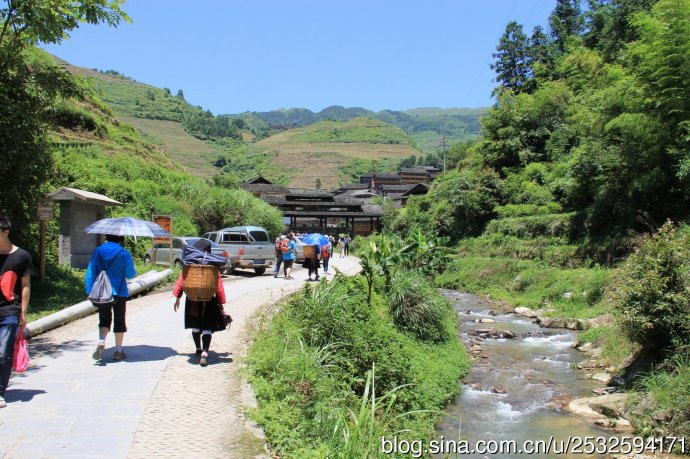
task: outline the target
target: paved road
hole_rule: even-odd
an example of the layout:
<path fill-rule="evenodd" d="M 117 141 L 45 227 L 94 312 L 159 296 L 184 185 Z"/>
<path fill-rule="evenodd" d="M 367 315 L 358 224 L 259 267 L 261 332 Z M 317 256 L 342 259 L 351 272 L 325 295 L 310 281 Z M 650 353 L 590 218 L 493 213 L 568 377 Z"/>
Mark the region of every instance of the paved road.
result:
<path fill-rule="evenodd" d="M 89 316 L 30 340 L 31 367 L 25 374 L 13 376 L 6 394 L 8 406 L 0 411 L 0 458 L 70 457 L 131 458 L 170 457 L 207 458 L 228 458 L 267 457 L 262 432 L 244 417 L 243 409 L 255 402 L 251 391 L 238 370 L 262 311 L 286 295 L 300 289 L 306 278 L 306 270 L 296 269 L 292 281 L 267 274 L 261 277 L 231 276 L 224 281 L 229 303 L 226 307 L 235 320 L 230 330 L 214 334 L 208 367 L 197 366 L 190 331 L 183 328 L 183 312 L 173 313 L 173 300 L 170 291 L 145 296 L 128 302 L 128 332 L 125 336 L 126 361 L 116 362 L 112 360 L 114 341 L 110 334 L 102 363 L 94 362 L 91 355 L 97 343 L 97 316 Z M 341 259 L 336 256 L 330 266 L 351 275 L 359 270 L 358 260 L 353 256 Z"/>

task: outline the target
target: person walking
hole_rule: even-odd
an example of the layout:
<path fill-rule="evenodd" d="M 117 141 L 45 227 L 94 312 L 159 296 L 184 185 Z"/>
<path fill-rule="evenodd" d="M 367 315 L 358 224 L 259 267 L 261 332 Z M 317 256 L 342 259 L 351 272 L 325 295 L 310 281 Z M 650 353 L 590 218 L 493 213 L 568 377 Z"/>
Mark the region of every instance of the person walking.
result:
<path fill-rule="evenodd" d="M 321 246 L 321 257 L 324 274 L 328 276 L 329 261 L 332 255 L 333 251 L 333 244 L 331 241 L 335 239 L 331 236 L 327 245 Z"/>
<path fill-rule="evenodd" d="M 348 256 L 349 254 L 349 247 L 351 240 L 350 236 L 349 235 L 346 235 L 345 239 L 344 237 L 344 250 L 345 256 Z"/>
<path fill-rule="evenodd" d="M 216 294 L 208 301 L 196 301 L 186 298 L 185 304 L 184 321 L 185 329 L 192 329 L 192 337 L 196 348 L 195 355 L 199 358 L 200 366 L 208 366 L 208 355 L 213 333 L 226 329 L 223 304 L 227 301 L 221 275 L 219 270 Z M 181 297 L 183 293 L 183 273 L 180 273 L 172 294 L 177 298 L 174 304 L 175 313 L 179 308 Z M 198 251 L 211 253 L 211 243 L 206 239 L 199 239 L 192 247 Z M 183 262 L 189 259 L 183 256 Z"/>
<path fill-rule="evenodd" d="M 12 227 L 9 218 L 5 216 L 0 216 L 0 409 L 7 406 L 4 396 L 8 385 L 12 369 L 16 336 L 20 328 L 23 329 L 26 325 L 26 316 L 30 298 L 30 279 L 33 269 L 31 257 L 26 251 L 16 246 L 10 241 L 9 236 Z"/>
<path fill-rule="evenodd" d="M 283 261 L 282 242 L 286 239 L 285 235 L 281 234 L 274 242 L 275 247 L 275 251 L 276 261 L 274 272 L 274 278 L 277 278 L 280 271 L 280 268 Z"/>
<path fill-rule="evenodd" d="M 290 232 L 287 239 L 282 241 L 281 249 L 283 254 L 283 261 L 284 273 L 285 279 L 293 279 L 291 275 L 292 267 L 296 256 L 295 252 L 296 248 L 295 237 L 295 232 Z"/>
<path fill-rule="evenodd" d="M 344 239 L 342 236 L 339 238 L 338 245 L 340 256 L 340 258 L 343 258 L 345 255 L 345 244 Z"/>
<path fill-rule="evenodd" d="M 113 360 L 120 361 L 128 358 L 123 349 L 124 334 L 127 330 L 126 321 L 126 302 L 128 298 L 128 290 L 126 279 L 135 277 L 136 273 L 131 255 L 123 245 L 125 237 L 114 235 L 105 235 L 106 241 L 95 250 L 88 265 L 85 277 L 86 293 L 90 293 L 94 283 L 101 271 L 105 271 L 112 285 L 112 294 L 114 299 L 112 303 L 98 305 L 99 321 L 99 341 L 97 347 L 92 356 L 94 360 L 101 360 L 105 345 L 105 341 L 112 325 L 116 344 Z"/>
<path fill-rule="evenodd" d="M 319 265 L 320 246 L 318 245 L 313 246 L 314 252 L 313 256 L 309 257 L 306 257 L 304 262 L 303 267 L 308 269 L 308 281 L 311 281 L 313 279 L 311 277 L 313 272 L 315 275 L 315 281 L 318 281 L 320 277 L 318 273 Z"/>

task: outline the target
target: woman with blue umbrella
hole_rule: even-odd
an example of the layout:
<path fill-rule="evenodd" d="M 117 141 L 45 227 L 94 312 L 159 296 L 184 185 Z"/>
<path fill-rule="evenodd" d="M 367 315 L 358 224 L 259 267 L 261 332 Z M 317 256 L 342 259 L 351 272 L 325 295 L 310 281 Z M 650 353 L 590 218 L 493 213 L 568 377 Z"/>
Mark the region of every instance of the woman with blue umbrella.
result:
<path fill-rule="evenodd" d="M 124 334 L 127 330 L 126 321 L 126 302 L 129 296 L 126 279 L 135 277 L 136 273 L 130 252 L 123 245 L 125 236 L 162 237 L 170 235 L 158 225 L 154 223 L 130 217 L 102 219 L 88 226 L 84 231 L 90 234 L 104 234 L 107 241 L 94 250 L 85 275 L 86 293 L 90 294 L 94 284 L 101 271 L 105 271 L 111 284 L 113 301 L 108 303 L 96 305 L 99 311 L 99 342 L 92 356 L 96 360 L 101 360 L 105 345 L 105 341 L 113 323 L 113 329 L 116 345 L 113 360 L 121 361 L 127 358 L 123 348 Z"/>
<path fill-rule="evenodd" d="M 305 261 L 302 268 L 308 268 L 308 280 L 311 281 L 312 272 L 316 275 L 314 280 L 318 281 L 320 277 L 318 273 L 321 247 L 328 244 L 328 237 L 317 233 L 313 233 L 304 237 L 303 241 L 306 246 L 315 246 L 313 253 L 307 256 L 307 250 L 305 250 Z"/>

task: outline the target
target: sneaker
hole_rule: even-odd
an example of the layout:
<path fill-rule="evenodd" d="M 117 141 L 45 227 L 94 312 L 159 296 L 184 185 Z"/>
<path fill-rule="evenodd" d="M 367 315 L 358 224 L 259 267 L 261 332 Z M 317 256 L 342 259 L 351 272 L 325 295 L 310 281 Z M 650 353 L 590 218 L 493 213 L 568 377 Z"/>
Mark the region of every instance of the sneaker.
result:
<path fill-rule="evenodd" d="M 207 360 L 208 358 L 208 354 L 205 352 L 204 351 L 201 355 L 200 360 L 199 362 L 200 366 L 204 367 L 207 366 L 208 362 Z"/>
<path fill-rule="evenodd" d="M 127 357 L 127 355 L 123 352 L 117 352 L 117 350 L 114 354 L 113 360 L 116 361 L 121 361 L 126 359 Z"/>
<path fill-rule="evenodd" d="M 277 272 L 273 274 L 275 275 L 272 277 L 277 278 L 278 277 L 278 273 Z"/>
<path fill-rule="evenodd" d="M 105 345 L 103 342 L 99 342 L 96 349 L 92 355 L 93 360 L 101 360 L 103 351 L 105 347 Z"/>
<path fill-rule="evenodd" d="M 0 396 L 0 408 L 4 408 L 8 405 L 7 404 L 5 400 L 4 397 Z"/>
<path fill-rule="evenodd" d="M 317 281 L 320 279 L 320 276 L 317 275 L 314 280 Z"/>

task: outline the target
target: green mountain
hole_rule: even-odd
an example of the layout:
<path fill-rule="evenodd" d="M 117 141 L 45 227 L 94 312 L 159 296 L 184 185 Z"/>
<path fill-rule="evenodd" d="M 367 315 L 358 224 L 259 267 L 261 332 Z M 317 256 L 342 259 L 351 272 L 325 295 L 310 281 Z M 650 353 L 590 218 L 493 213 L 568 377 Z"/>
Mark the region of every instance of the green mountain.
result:
<path fill-rule="evenodd" d="M 487 109 L 451 108 L 447 109 L 437 108 L 419 108 L 402 111 L 383 110 L 376 112 L 359 107 L 346 108 L 341 106 L 332 106 L 315 113 L 307 109 L 301 108 L 282 109 L 268 112 L 248 112 L 240 114 L 224 115 L 229 118 L 242 120 L 256 132 L 271 132 L 271 129 L 280 129 L 297 126 L 307 126 L 322 121 L 348 121 L 355 118 L 364 117 L 374 118 L 398 127 L 410 135 L 423 152 L 437 152 L 440 139 L 444 135 L 450 143 L 479 138 L 480 132 L 479 118 Z"/>
<path fill-rule="evenodd" d="M 188 173 L 206 179 L 216 176 L 217 181 L 230 185 L 261 175 L 282 184 L 309 187 L 314 186 L 317 177 L 323 187 L 334 187 L 356 180 L 359 174 L 369 171 L 390 172 L 397 170 L 402 160 L 412 161 L 423 154 L 417 139 L 395 124 L 407 124 L 408 129 L 417 129 L 416 137 L 426 135 L 436 143 L 440 139 L 436 133 L 424 131 L 428 126 L 413 122 L 415 118 L 426 120 L 433 125 L 433 119 L 463 116 L 473 118 L 475 112 L 449 112 L 448 116 L 442 109 L 428 109 L 423 113 L 406 115 L 401 112 L 379 112 L 390 121 L 378 119 L 371 111 L 360 108 L 329 107 L 315 116 L 310 110 L 298 109 L 284 110 L 262 119 L 260 114 L 244 114 L 240 117 L 218 116 L 186 102 L 181 91 L 174 96 L 168 88 L 158 88 L 138 82 L 113 70 L 102 71 L 79 68 L 63 62 L 63 66 L 86 81 L 99 100 L 111 107 L 117 119 L 134 126 L 145 140 L 157 146 Z M 306 170 L 298 165 L 302 160 L 321 164 L 320 168 Z M 288 126 L 292 128 L 288 134 L 282 131 Z M 294 129 L 296 124 L 305 125 L 300 129 Z"/>

